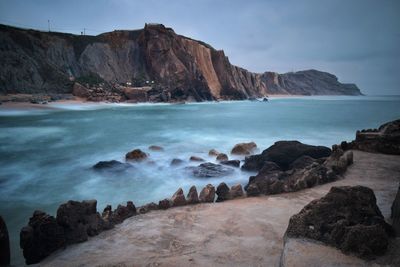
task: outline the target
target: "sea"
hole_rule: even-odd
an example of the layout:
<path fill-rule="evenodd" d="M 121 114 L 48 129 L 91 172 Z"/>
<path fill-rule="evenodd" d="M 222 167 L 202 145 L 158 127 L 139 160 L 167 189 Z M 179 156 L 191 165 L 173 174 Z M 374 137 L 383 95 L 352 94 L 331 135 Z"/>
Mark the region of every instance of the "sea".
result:
<path fill-rule="evenodd" d="M 243 160 L 245 156 L 233 156 L 229 153 L 236 143 L 254 141 L 257 145 L 259 153 L 279 140 L 297 140 L 307 144 L 331 146 L 345 140 L 352 141 L 357 130 L 377 127 L 386 122 L 400 118 L 400 96 L 319 96 L 309 97 L 271 98 L 267 101 L 241 101 L 176 104 L 108 104 L 104 103 L 70 104 L 48 103 L 49 109 L 10 109 L 0 108 L 0 215 L 4 218 L 9 229 L 12 253 L 12 264 L 16 266 L 23 265 L 22 252 L 19 248 L 19 232 L 28 222 L 34 210 L 42 210 L 54 216 L 59 205 L 69 200 L 97 199 L 100 213 L 107 204 L 111 204 L 113 208 L 130 200 L 138 206 L 170 197 L 180 187 L 186 192 L 194 184 L 199 192 L 206 184 L 218 185 L 222 181 L 230 186 L 238 183 L 245 185 L 252 173 L 241 171 L 238 167 L 229 176 L 213 178 L 196 178 L 186 167 L 201 164 L 189 161 L 190 156 L 196 156 L 215 163 L 215 158 L 208 156 L 208 150 L 214 149 L 227 154 L 229 158 Z M 148 160 L 138 163 L 125 172 L 102 172 L 96 171 L 91 167 L 99 161 L 114 160 L 124 162 L 126 153 L 137 148 L 149 154 Z M 171 159 L 180 158 L 185 162 L 180 166 L 170 166 Z M 152 145 L 162 146 L 164 151 L 152 151 L 147 148 Z"/>

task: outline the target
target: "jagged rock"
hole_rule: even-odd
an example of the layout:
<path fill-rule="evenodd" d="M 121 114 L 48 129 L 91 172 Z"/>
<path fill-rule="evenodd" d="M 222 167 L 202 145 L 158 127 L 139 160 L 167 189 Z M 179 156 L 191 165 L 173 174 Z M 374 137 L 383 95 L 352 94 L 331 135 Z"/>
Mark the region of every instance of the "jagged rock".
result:
<path fill-rule="evenodd" d="M 260 154 L 246 157 L 244 165 L 243 164 L 242 169 L 250 171 L 259 171 L 267 161 L 271 161 L 275 163 L 283 170 L 289 169 L 291 163 L 302 156 L 309 156 L 315 159 L 317 159 L 330 156 L 331 152 L 329 148 L 322 146 L 315 146 L 303 144 L 297 141 L 279 141 L 264 151 Z"/>
<path fill-rule="evenodd" d="M 261 194 L 259 193 L 261 193 L 259 188 L 256 183 L 250 183 L 246 188 L 247 197 L 248 196 L 257 196 Z"/>
<path fill-rule="evenodd" d="M 8 266 L 10 263 L 10 247 L 8 230 L 6 225 L 5 222 L 1 216 L 0 217 L 0 266 Z"/>
<path fill-rule="evenodd" d="M 229 175 L 233 173 L 234 171 L 232 168 L 223 166 L 223 165 L 208 162 L 206 163 L 200 164 L 199 166 L 195 167 L 188 167 L 187 169 L 192 171 L 193 175 L 196 177 L 201 177 L 205 178 L 214 177 L 220 177 Z"/>
<path fill-rule="evenodd" d="M 97 211 L 97 200 L 89 200 L 80 202 L 71 200 L 66 203 L 60 205 L 57 211 L 57 223 L 64 228 L 66 241 L 69 245 L 70 244 L 86 241 L 88 238 L 88 236 L 93 236 L 99 234 L 103 229 L 104 223 L 100 215 Z"/>
<path fill-rule="evenodd" d="M 158 210 L 159 208 L 159 207 L 156 203 L 152 202 L 150 203 L 149 203 L 143 206 L 138 208 L 138 210 L 140 214 L 144 214 L 152 210 Z"/>
<path fill-rule="evenodd" d="M 231 151 L 231 154 L 242 155 L 248 155 L 252 154 L 252 153 L 257 147 L 256 143 L 252 142 L 248 142 L 250 143 L 240 143 L 235 145 Z"/>
<path fill-rule="evenodd" d="M 210 155 L 208 156 L 217 156 L 221 153 L 217 151 L 218 150 L 212 149 L 211 149 L 208 154 Z"/>
<path fill-rule="evenodd" d="M 226 183 L 223 182 L 219 184 L 216 191 L 217 197 L 217 198 L 216 202 L 220 202 L 231 199 L 230 193 L 230 189 L 229 188 L 226 184 Z"/>
<path fill-rule="evenodd" d="M 219 161 L 227 161 L 229 160 L 227 155 L 223 153 L 221 153 L 217 155 L 216 160 Z"/>
<path fill-rule="evenodd" d="M 123 163 L 116 160 L 112 160 L 110 161 L 100 161 L 93 166 L 93 169 L 98 170 L 117 171 L 124 171 L 128 169 L 134 167 L 128 163 Z"/>
<path fill-rule="evenodd" d="M 65 246 L 66 244 L 66 239 L 63 227 L 58 224 L 55 218 L 41 211 L 35 211 L 29 221 L 28 225 L 22 228 L 20 235 L 20 246 L 23 250 L 23 255 L 24 255 L 26 264 L 34 264 L 39 262 L 53 252 Z"/>
<path fill-rule="evenodd" d="M 242 186 L 241 184 L 237 184 L 232 186 L 230 191 L 231 197 L 232 198 L 234 198 L 243 197 L 244 193 L 243 192 Z"/>
<path fill-rule="evenodd" d="M 146 159 L 147 159 L 148 155 L 144 152 L 139 149 L 135 149 L 130 152 L 127 153 L 125 157 L 127 159 L 125 160 L 134 161 L 142 161 Z"/>
<path fill-rule="evenodd" d="M 188 194 L 187 195 L 187 204 L 195 204 L 199 203 L 199 199 L 197 190 L 195 186 L 192 186 L 189 190 Z"/>
<path fill-rule="evenodd" d="M 169 199 L 162 199 L 164 200 L 160 200 L 159 203 L 159 209 L 165 210 L 170 208 L 172 206 L 171 204 L 171 200 Z"/>
<path fill-rule="evenodd" d="M 102 217 L 104 224 L 103 226 L 104 230 L 112 229 L 114 227 L 113 214 L 112 207 L 111 205 L 107 205 L 104 209 L 102 213 Z"/>
<path fill-rule="evenodd" d="M 399 183 L 399 188 L 397 192 L 396 196 L 391 208 L 391 213 L 392 225 L 394 229 L 397 236 L 399 237 L 400 235 L 400 185 Z"/>
<path fill-rule="evenodd" d="M 192 161 L 201 162 L 205 161 L 203 158 L 195 156 L 191 156 L 189 160 Z"/>
<path fill-rule="evenodd" d="M 263 166 L 260 170 L 258 174 L 259 175 L 267 175 L 274 172 L 278 171 L 282 171 L 282 170 L 278 165 L 273 162 L 269 161 L 266 161 Z"/>
<path fill-rule="evenodd" d="M 309 166 L 315 162 L 316 160 L 313 158 L 309 156 L 305 155 L 303 155 L 290 164 L 289 170 L 290 169 L 303 169 Z"/>
<path fill-rule="evenodd" d="M 391 228 L 385 221 L 376 203 L 376 199 L 372 190 L 366 187 L 360 186 L 349 187 L 345 186 L 342 187 L 332 187 L 328 194 L 322 198 L 311 202 L 307 205 L 297 214 L 291 217 L 285 236 L 297 238 L 307 238 L 317 240 L 338 248 L 346 253 L 351 252 L 366 257 L 376 255 L 381 255 L 386 251 L 388 244 L 388 236 L 391 232 Z"/>
<path fill-rule="evenodd" d="M 236 168 L 240 167 L 240 160 L 228 160 L 224 161 L 220 161 L 220 164 L 229 166 L 236 167 Z"/>
<path fill-rule="evenodd" d="M 181 206 L 186 205 L 186 200 L 182 188 L 179 188 L 174 194 L 171 199 L 172 205 L 172 206 L 176 207 L 177 206 Z"/>
<path fill-rule="evenodd" d="M 214 202 L 215 196 L 215 187 L 210 184 L 207 184 L 201 191 L 199 197 L 199 201 L 202 202 Z"/>
<path fill-rule="evenodd" d="M 171 166 L 175 166 L 182 165 L 184 162 L 185 161 L 177 158 L 176 158 L 172 160 L 170 164 Z"/>
<path fill-rule="evenodd" d="M 378 153 L 392 154 L 396 155 L 400 155 L 400 120 L 395 120 L 382 125 L 377 129 L 371 129 L 359 131 L 356 132 L 356 139 L 350 143 L 346 145 L 342 142 L 341 146 L 344 150 L 349 149 L 355 149 L 369 152 Z"/>
<path fill-rule="evenodd" d="M 156 151 L 164 151 L 164 148 L 160 146 L 155 145 L 151 145 L 150 147 L 149 145 L 149 150 Z"/>
<path fill-rule="evenodd" d="M 135 215 L 136 215 L 136 208 L 132 201 L 128 201 L 126 206 L 120 205 L 118 205 L 116 210 L 113 212 L 112 217 L 112 221 L 117 224 L 122 222 L 126 219 Z"/>
<path fill-rule="evenodd" d="M 73 86 L 72 93 L 75 96 L 83 98 L 88 98 L 89 96 L 89 89 L 79 83 L 75 82 Z"/>

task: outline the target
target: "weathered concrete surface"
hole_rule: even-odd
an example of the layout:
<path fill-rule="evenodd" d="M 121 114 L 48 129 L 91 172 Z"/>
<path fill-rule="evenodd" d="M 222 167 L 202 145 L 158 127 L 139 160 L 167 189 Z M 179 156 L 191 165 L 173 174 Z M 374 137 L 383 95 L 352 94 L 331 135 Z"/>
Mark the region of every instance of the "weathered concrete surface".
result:
<path fill-rule="evenodd" d="M 41 266 L 279 266 L 283 247 L 283 236 L 291 216 L 299 211 L 312 200 L 324 196 L 332 186 L 349 185 L 363 185 L 372 188 L 376 194 L 378 205 L 386 219 L 390 217 L 390 208 L 395 196 L 400 175 L 400 157 L 354 151 L 354 164 L 348 170 L 344 179 L 313 188 L 293 193 L 261 197 L 240 199 L 212 204 L 203 204 L 173 208 L 165 211 L 155 211 L 130 218 L 112 230 L 104 232 L 84 243 L 73 245 L 64 250 L 57 252 L 42 262 Z M 322 254 L 318 254 L 318 262 L 324 262 L 325 267 L 329 265 L 326 251 L 339 251 L 322 245 Z M 365 263 L 352 256 L 346 256 L 347 266 L 357 266 Z M 386 263 L 396 256 L 396 248 L 391 247 L 385 260 L 377 263 Z M 307 254 L 300 254 L 294 266 L 311 266 L 302 264 L 307 261 Z M 301 255 L 306 255 L 303 260 Z"/>

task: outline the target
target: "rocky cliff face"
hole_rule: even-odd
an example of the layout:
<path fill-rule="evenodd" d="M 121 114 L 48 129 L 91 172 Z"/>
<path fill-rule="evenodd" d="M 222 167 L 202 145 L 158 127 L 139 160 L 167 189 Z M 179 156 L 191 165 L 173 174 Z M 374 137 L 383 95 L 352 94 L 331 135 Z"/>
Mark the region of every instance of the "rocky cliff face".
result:
<path fill-rule="evenodd" d="M 116 31 L 93 36 L 83 36 L 60 33 L 39 32 L 0 25 L 0 93 L 71 93 L 75 82 L 78 81 L 82 84 L 97 83 L 106 83 L 109 91 L 116 85 L 129 82 L 135 87 L 151 85 L 153 90 L 147 91 L 149 95 L 161 92 L 172 100 L 188 100 L 197 101 L 221 99 L 243 99 L 251 97 L 260 97 L 272 94 L 324 95 L 359 95 L 360 91 L 355 84 L 340 84 L 334 75 L 314 70 L 282 74 L 270 72 L 254 73 L 230 64 L 223 51 L 216 50 L 209 45 L 177 34 L 171 29 L 159 24 L 146 24 L 144 29 L 132 31 Z"/>

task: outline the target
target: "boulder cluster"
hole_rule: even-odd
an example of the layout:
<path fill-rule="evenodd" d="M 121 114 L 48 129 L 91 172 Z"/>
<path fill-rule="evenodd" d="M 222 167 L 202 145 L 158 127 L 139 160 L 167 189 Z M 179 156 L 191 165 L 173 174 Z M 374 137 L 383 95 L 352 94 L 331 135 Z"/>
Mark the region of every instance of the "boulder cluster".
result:
<path fill-rule="evenodd" d="M 349 143 L 344 140 L 341 144 L 341 148 L 344 150 L 355 149 L 364 151 L 368 152 L 389 154 L 400 155 L 400 120 L 396 120 L 394 121 L 388 122 L 382 125 L 377 129 L 366 129 L 356 132 L 356 139 Z"/>
<path fill-rule="evenodd" d="M 369 188 L 361 186 L 344 186 L 342 187 L 332 187 L 327 195 L 311 202 L 307 205 L 297 214 L 291 217 L 285 235 L 285 239 L 290 238 L 306 238 L 316 240 L 337 248 L 341 250 L 345 253 L 353 253 L 361 257 L 372 257 L 376 255 L 381 255 L 387 250 L 388 244 L 388 239 L 393 233 L 391 226 L 386 223 L 376 203 L 376 199 L 373 191 Z"/>
<path fill-rule="evenodd" d="M 281 141 L 277 143 L 265 150 L 260 154 L 248 157 L 246 159 L 242 169 L 249 170 L 258 171 L 257 175 L 250 177 L 248 183 L 245 187 L 248 196 L 255 196 L 261 194 L 274 194 L 292 192 L 333 181 L 346 171 L 347 167 L 353 163 L 353 154 L 351 151 L 344 153 L 342 149 L 335 145 L 331 149 L 321 146 L 314 146 L 303 144 L 297 141 Z"/>

